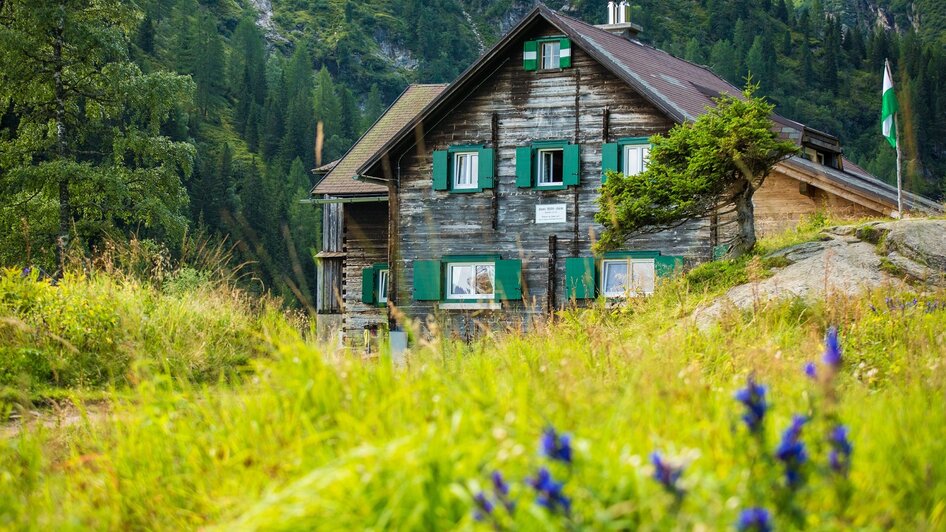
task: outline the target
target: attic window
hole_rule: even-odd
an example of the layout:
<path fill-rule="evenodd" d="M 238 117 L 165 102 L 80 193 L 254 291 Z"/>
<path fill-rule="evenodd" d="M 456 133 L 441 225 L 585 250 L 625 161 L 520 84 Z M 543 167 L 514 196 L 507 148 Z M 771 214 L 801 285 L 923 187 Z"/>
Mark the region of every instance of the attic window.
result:
<path fill-rule="evenodd" d="M 541 43 L 541 69 L 545 70 L 558 69 L 560 68 L 561 51 L 561 43 L 558 41 L 554 41 L 550 42 L 545 42 Z"/>
<path fill-rule="evenodd" d="M 523 54 L 523 66 L 526 71 L 547 70 L 553 71 L 571 67 L 571 40 L 565 37 L 549 37 L 525 42 Z"/>

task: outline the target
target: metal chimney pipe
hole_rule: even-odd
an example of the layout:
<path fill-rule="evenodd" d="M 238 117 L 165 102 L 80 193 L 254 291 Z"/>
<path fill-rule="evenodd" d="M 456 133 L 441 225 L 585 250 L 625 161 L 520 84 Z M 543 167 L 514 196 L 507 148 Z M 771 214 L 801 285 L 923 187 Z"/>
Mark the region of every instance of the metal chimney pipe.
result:
<path fill-rule="evenodd" d="M 627 0 L 622 0 L 620 6 L 620 10 L 619 23 L 626 23 L 630 22 L 629 17 L 629 4 Z"/>
<path fill-rule="evenodd" d="M 608 24 L 616 24 L 615 15 L 615 2 L 612 0 L 608 2 Z"/>

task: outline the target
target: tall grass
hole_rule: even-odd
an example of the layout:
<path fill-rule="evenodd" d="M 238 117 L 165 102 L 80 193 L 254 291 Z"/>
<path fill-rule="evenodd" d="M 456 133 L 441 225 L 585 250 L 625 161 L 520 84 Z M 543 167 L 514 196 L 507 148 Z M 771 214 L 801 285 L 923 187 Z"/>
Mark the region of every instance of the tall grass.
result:
<path fill-rule="evenodd" d="M 80 264 L 57 281 L 40 277 L 38 270 L 0 269 L 0 414 L 4 403 L 23 403 L 115 388 L 125 388 L 160 372 L 198 382 L 212 382 L 247 368 L 249 361 L 267 350 L 260 339 L 262 328 L 274 323 L 288 323 L 278 302 L 268 298 L 252 298 L 234 285 L 239 272 L 227 266 L 227 251 L 198 240 L 191 240 L 188 261 L 172 264 L 166 253 L 143 241 L 120 246 L 109 245 L 90 265 Z M 302 329 L 305 320 L 296 318 L 291 325 Z"/>
<path fill-rule="evenodd" d="M 721 289 L 712 272 L 702 271 L 697 282 L 684 279 L 663 286 L 654 297 L 617 312 L 594 309 L 564 313 L 554 322 L 531 334 L 505 333 L 469 345 L 438 338 L 415 347 L 401 367 L 384 357 L 374 363 L 311 344 L 274 318 L 256 344 L 269 347 L 268 357 L 254 359 L 255 372 L 238 382 L 204 385 L 178 381 L 163 373 L 141 381 L 132 392 L 114 398 L 110 413 L 70 427 L 34 426 L 3 442 L 0 451 L 0 526 L 34 529 L 213 529 L 232 530 L 489 529 L 493 524 L 474 521 L 475 498 L 497 469 L 510 481 L 515 513 L 495 509 L 495 526 L 508 529 L 732 529 L 742 508 L 769 508 L 779 529 L 887 529 L 934 530 L 946 528 L 946 364 L 946 310 L 925 300 L 946 300 L 946 293 L 929 294 L 915 306 L 896 303 L 913 295 L 873 294 L 815 304 L 791 301 L 728 315 L 708 332 L 691 326 L 687 316 L 708 291 Z M 811 458 L 804 466 L 805 484 L 789 493 L 773 453 L 781 433 L 796 412 L 814 419 L 802 434 Z M 751 436 L 741 422 L 742 406 L 732 398 L 750 374 L 769 387 L 770 408 L 760 439 Z M 819 359 L 827 326 L 840 326 L 845 362 L 830 390 L 804 376 L 804 362 Z M 855 451 L 849 476 L 831 473 L 827 465 L 829 414 L 849 426 Z M 569 514 L 550 512 L 538 505 L 527 481 L 546 465 L 573 503 Z M 544 459 L 537 450 L 540 434 L 548 426 L 573 435 L 574 461 L 569 465 Z M 681 497 L 668 492 L 652 477 L 651 451 L 684 466 Z M 718 275 L 739 275 L 733 265 Z"/>

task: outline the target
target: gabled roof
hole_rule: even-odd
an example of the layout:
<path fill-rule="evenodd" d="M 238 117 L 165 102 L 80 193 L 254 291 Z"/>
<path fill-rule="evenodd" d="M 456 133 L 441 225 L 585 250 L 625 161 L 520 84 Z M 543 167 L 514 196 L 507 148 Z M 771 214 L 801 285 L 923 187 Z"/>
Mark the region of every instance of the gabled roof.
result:
<path fill-rule="evenodd" d="M 353 146 L 346 154 L 329 169 L 324 166 L 319 169 L 328 169 L 327 173 L 312 190 L 313 195 L 382 195 L 387 193 L 387 186 L 363 182 L 355 179 L 360 166 L 377 153 L 382 146 L 407 124 L 418 115 L 421 110 L 446 88 L 445 84 L 417 84 L 409 86 L 385 112 Z"/>
<path fill-rule="evenodd" d="M 567 36 L 579 47 L 672 119 L 679 123 L 694 120 L 714 104 L 713 98 L 725 94 L 741 98 L 742 91 L 718 76 L 706 67 L 679 58 L 634 39 L 629 39 L 559 13 L 540 3 L 493 47 L 475 62 L 382 146 L 357 169 L 357 174 L 369 180 L 384 155 L 399 146 L 407 147 L 413 139 L 413 133 L 419 124 L 431 117 L 443 116 L 469 95 L 477 85 L 481 77 L 490 75 L 496 63 L 508 57 L 508 49 L 543 19 Z M 876 198 L 889 204 L 891 196 L 896 206 L 896 189 L 863 171 L 853 173 L 798 161 L 794 167 L 807 172 L 818 171 L 823 178 L 858 191 L 876 193 Z M 776 132 L 800 145 L 803 139 L 812 137 L 835 144 L 837 137 L 815 130 L 795 121 L 775 115 Z M 911 195 L 910 202 L 917 208 L 936 204 L 919 196 Z"/>
<path fill-rule="evenodd" d="M 847 160 L 844 161 L 844 171 L 813 162 L 800 157 L 794 156 L 783 162 L 787 167 L 824 178 L 831 182 L 843 182 L 847 188 L 855 190 L 860 194 L 879 203 L 896 208 L 897 202 L 897 192 L 896 188 L 878 179 L 865 170 Z M 943 206 L 929 199 L 919 195 L 904 191 L 903 196 L 904 207 L 911 210 L 935 213 L 943 213 Z"/>

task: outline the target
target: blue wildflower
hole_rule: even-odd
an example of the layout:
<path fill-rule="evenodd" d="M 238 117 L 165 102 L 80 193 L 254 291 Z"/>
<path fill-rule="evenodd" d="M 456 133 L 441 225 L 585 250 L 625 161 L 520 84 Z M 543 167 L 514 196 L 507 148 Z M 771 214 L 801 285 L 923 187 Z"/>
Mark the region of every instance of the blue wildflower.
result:
<path fill-rule="evenodd" d="M 683 468 L 679 466 L 674 466 L 665 461 L 658 452 L 651 453 L 651 460 L 655 469 L 653 477 L 657 481 L 664 486 L 665 489 L 671 493 L 678 495 L 682 495 L 683 491 L 678 485 L 678 482 L 683 472 Z"/>
<path fill-rule="evenodd" d="M 491 476 L 494 494 L 496 498 L 507 510 L 510 514 L 514 512 L 515 508 L 515 502 L 509 499 L 510 488 L 508 483 L 504 479 L 502 475 L 499 471 L 494 471 Z"/>
<path fill-rule="evenodd" d="M 740 389 L 735 395 L 736 400 L 742 403 L 746 408 L 746 413 L 741 417 L 751 432 L 757 432 L 761 429 L 763 420 L 768 407 L 765 399 L 767 388 L 756 383 L 754 378 L 751 374 L 748 379 L 746 388 Z"/>
<path fill-rule="evenodd" d="M 842 350 L 839 341 L 837 328 L 832 326 L 829 329 L 826 335 L 825 344 L 825 349 L 823 357 L 823 362 L 828 366 L 834 369 L 838 369 L 842 363 Z"/>
<path fill-rule="evenodd" d="M 487 517 L 492 515 L 494 508 L 492 501 L 487 497 L 485 493 L 481 492 L 474 497 L 474 501 L 476 504 L 473 514 L 474 519 L 478 521 L 484 521 Z"/>
<path fill-rule="evenodd" d="M 570 464 L 572 460 L 571 436 L 568 434 L 558 434 L 553 427 L 549 427 L 543 433 L 541 440 L 541 450 L 544 455 L 550 459 L 559 461 Z"/>
<path fill-rule="evenodd" d="M 750 531 L 757 532 L 770 532 L 773 528 L 770 514 L 768 510 L 756 507 L 758 508 L 750 508 L 742 511 L 737 522 L 737 529 L 741 532 L 746 532 Z"/>
<path fill-rule="evenodd" d="M 832 470 L 838 473 L 845 473 L 849 470 L 850 464 L 850 459 L 853 449 L 853 447 L 848 437 L 848 428 L 843 425 L 837 425 L 829 432 L 828 439 L 829 443 L 832 449 L 829 454 L 829 464 Z"/>
<path fill-rule="evenodd" d="M 804 371 L 805 375 L 812 379 L 817 379 L 817 367 L 814 362 L 808 361 L 804 366 Z"/>
<path fill-rule="evenodd" d="M 563 484 L 554 480 L 546 467 L 540 469 L 535 478 L 528 479 L 528 483 L 536 492 L 536 503 L 553 512 L 561 510 L 566 514 L 570 513 L 571 501 L 564 493 L 563 488 Z"/>
<path fill-rule="evenodd" d="M 808 457 L 805 445 L 801 440 L 801 433 L 803 425 L 807 422 L 807 417 L 796 415 L 788 429 L 783 434 L 782 439 L 777 448 L 775 454 L 776 458 L 784 464 L 787 484 L 791 487 L 797 486 L 801 480 L 801 467 L 806 462 Z"/>

